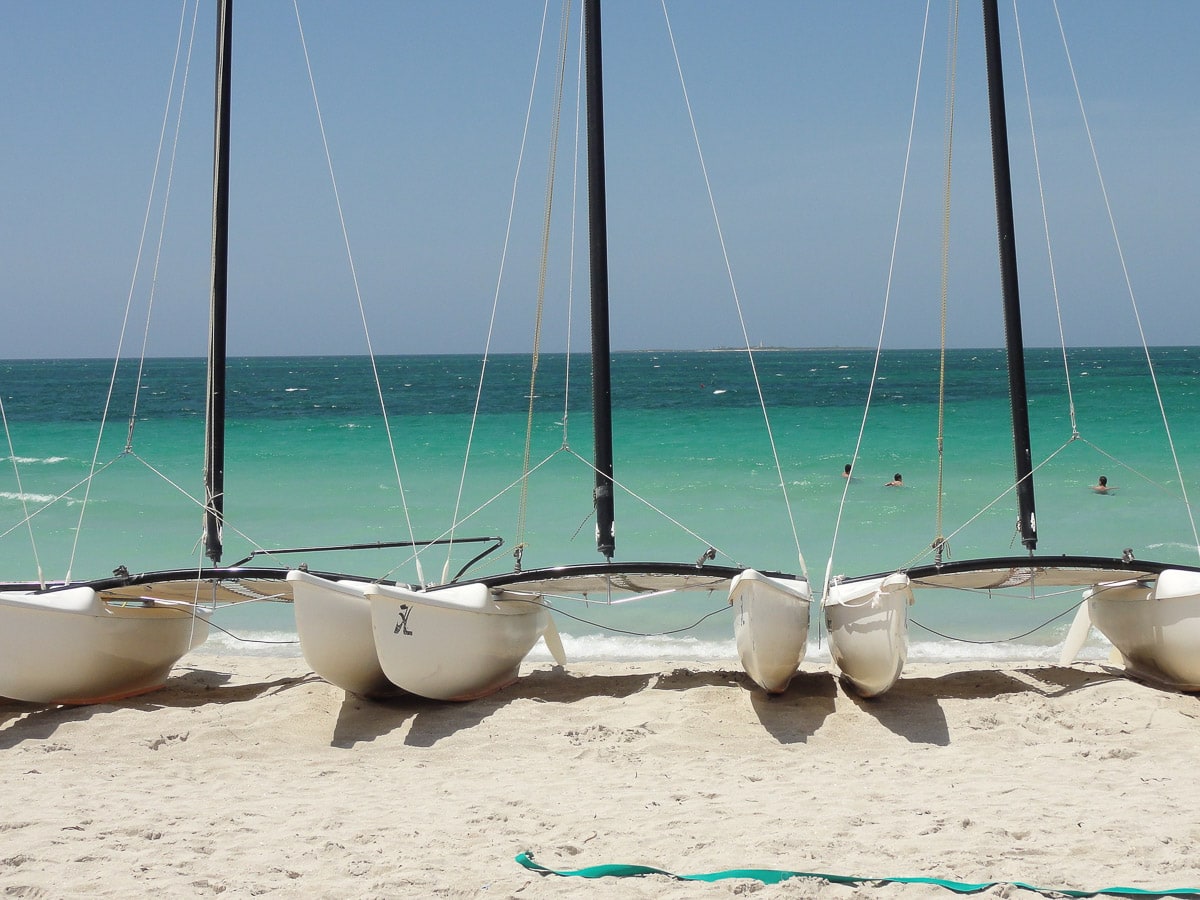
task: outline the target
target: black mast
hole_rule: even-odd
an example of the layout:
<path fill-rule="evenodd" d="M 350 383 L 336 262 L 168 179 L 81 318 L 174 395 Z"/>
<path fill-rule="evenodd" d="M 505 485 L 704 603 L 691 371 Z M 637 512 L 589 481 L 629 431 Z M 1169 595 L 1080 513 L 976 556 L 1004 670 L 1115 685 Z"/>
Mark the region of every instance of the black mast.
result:
<path fill-rule="evenodd" d="M 1012 199 L 997 0 L 983 0 L 983 8 L 999 250 L 1014 447 L 1018 524 L 1023 545 L 1032 553 L 1037 543 L 1031 444 L 1027 404 L 1022 330 L 1013 218 Z"/>
<path fill-rule="evenodd" d="M 206 499 L 205 518 L 205 553 L 215 565 L 221 560 L 224 487 L 224 447 L 228 219 L 231 50 L 232 30 L 232 0 L 218 0 L 216 64 L 211 292 L 204 474 Z"/>
<path fill-rule="evenodd" d="M 608 277 L 601 37 L 600 0 L 584 0 L 588 169 L 588 191 L 591 289 L 592 377 L 595 482 L 594 495 L 597 523 L 597 549 L 610 560 L 615 553 L 611 388 L 608 297 Z"/>

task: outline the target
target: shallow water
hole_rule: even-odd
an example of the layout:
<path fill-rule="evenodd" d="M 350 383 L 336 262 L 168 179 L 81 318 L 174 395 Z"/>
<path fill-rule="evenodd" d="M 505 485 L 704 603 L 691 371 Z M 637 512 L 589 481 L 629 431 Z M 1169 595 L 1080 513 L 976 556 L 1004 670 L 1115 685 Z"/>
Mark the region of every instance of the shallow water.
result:
<path fill-rule="evenodd" d="M 818 586 L 832 557 L 832 573 L 865 574 L 923 561 L 938 530 L 937 352 L 897 351 L 885 353 L 861 449 L 839 521 L 844 465 L 853 455 L 873 360 L 870 350 L 756 351 L 755 360 L 788 497 L 785 501 L 745 352 L 620 353 L 613 360 L 618 560 L 696 560 L 712 545 L 722 563 L 808 574 Z M 258 358 L 233 360 L 229 374 L 225 563 L 260 549 L 435 538 L 448 532 L 461 480 L 458 536 L 502 535 L 506 546 L 472 573 L 510 570 L 512 547 L 524 544 L 524 567 L 599 561 L 592 542 L 590 405 L 586 358 L 571 359 L 570 404 L 564 404 L 565 356 L 541 356 L 529 447 L 532 473 L 524 499 L 519 487 L 529 409 L 529 357 L 509 354 L 489 360 L 465 479 L 462 465 L 475 406 L 481 359 L 470 356 L 386 357 L 378 364 L 403 491 L 399 490 L 367 358 Z M 127 452 L 134 366 L 122 365 L 103 438 L 96 440 L 112 365 L 97 360 L 0 362 L 0 383 L 21 485 L 7 459 L 0 474 L 0 576 L 8 580 L 100 577 L 121 564 L 134 571 L 199 564 L 204 371 L 201 359 L 149 360 Z M 1138 557 L 1195 564 L 1197 549 L 1143 351 L 1129 347 L 1074 350 L 1068 355 L 1078 434 L 1073 432 L 1060 350 L 1031 350 L 1027 356 L 1040 552 L 1117 556 L 1130 547 Z M 948 355 L 940 529 L 955 559 L 1017 554 L 1007 387 L 1002 350 L 952 351 Z M 704 658 L 732 656 L 731 626 L 724 596 L 564 605 L 558 625 L 574 658 Z M 913 611 L 913 659 L 1053 657 L 1079 594 L 1037 598 L 967 597 L 943 592 L 921 595 Z M 1158 383 L 1189 492 L 1200 466 L 1199 348 L 1160 348 L 1153 352 Z M 439 580 L 448 561 L 432 548 L 416 564 L 407 550 L 287 555 L 277 561 L 415 582 Z M 291 611 L 286 605 L 253 605 L 217 617 L 240 638 L 294 641 Z M 242 652 L 296 652 L 294 643 L 255 645 L 218 634 L 214 649 L 236 642 Z M 462 544 L 449 561 L 452 573 L 478 549 Z M 1101 473 L 1117 488 L 1105 497 L 1088 490 Z M 825 644 L 814 614 L 813 656 L 821 659 Z M 32 513 L 33 542 L 23 521 L 22 495 Z M 94 453 L 103 471 L 85 486 Z M 1019 642 L 1007 640 L 1067 613 Z M 883 487 L 897 471 L 905 476 L 903 488 Z"/>

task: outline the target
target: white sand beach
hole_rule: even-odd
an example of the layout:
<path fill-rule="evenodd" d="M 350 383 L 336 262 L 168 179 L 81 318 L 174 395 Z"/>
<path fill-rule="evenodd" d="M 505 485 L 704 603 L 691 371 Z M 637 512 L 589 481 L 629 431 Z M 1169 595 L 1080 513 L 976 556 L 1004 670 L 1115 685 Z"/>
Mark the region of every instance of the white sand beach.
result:
<path fill-rule="evenodd" d="M 912 665 L 893 691 L 872 702 L 850 698 L 827 671 L 808 666 L 784 696 L 771 700 L 751 688 L 735 664 L 592 664 L 565 672 L 531 664 L 516 685 L 488 699 L 455 705 L 403 698 L 379 704 L 352 698 L 311 674 L 302 659 L 192 655 L 158 693 L 110 705 L 55 709 L 0 700 L 0 741 L 5 810 L 0 825 L 0 890 L 13 897 L 669 897 L 953 897 L 932 885 L 834 884 L 818 880 L 682 882 L 662 877 L 588 879 L 538 875 L 513 861 L 524 850 L 548 868 L 573 869 L 612 863 L 642 864 L 684 874 L 758 867 L 872 877 L 927 876 L 970 882 L 1011 881 L 1072 889 L 1200 887 L 1200 698 L 1156 690 L 1093 664 L 1067 669 L 1038 664 Z M 1010 886 L 996 886 L 976 897 L 1037 896 Z"/>

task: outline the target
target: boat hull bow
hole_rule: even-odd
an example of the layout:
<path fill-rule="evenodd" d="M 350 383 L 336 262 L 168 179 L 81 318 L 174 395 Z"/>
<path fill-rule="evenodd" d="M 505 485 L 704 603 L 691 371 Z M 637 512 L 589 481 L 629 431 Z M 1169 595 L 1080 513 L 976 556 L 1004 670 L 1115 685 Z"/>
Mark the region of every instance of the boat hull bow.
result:
<path fill-rule="evenodd" d="M 486 696 L 515 682 L 521 663 L 552 622 L 549 611 L 539 598 L 504 598 L 503 592 L 497 596 L 484 584 L 452 585 L 429 591 L 414 591 L 397 586 L 373 585 L 365 592 L 370 604 L 375 647 L 383 671 L 392 683 L 411 693 L 434 700 L 465 701 Z"/>
<path fill-rule="evenodd" d="M 886 576 L 830 586 L 823 604 L 832 660 L 842 678 L 860 697 L 873 697 L 888 691 L 900 676 L 907 658 L 907 610 L 913 601 L 911 583 L 905 573 L 893 573 Z"/>
<path fill-rule="evenodd" d="M 1137 580 L 1098 584 L 1084 594 L 1091 622 L 1112 644 L 1122 657 L 1127 671 L 1133 677 L 1186 692 L 1200 692 L 1200 572 L 1166 568 L 1153 583 Z"/>
<path fill-rule="evenodd" d="M 208 611 L 188 603 L 149 599 L 131 602 L 108 602 L 93 588 L 82 586 L 42 593 L 0 592 L 0 696 L 33 703 L 80 705 L 114 701 L 162 688 L 173 667 L 182 656 L 205 641 L 209 633 Z"/>
<path fill-rule="evenodd" d="M 811 591 L 806 581 L 770 577 L 752 569 L 747 569 L 731 581 L 728 600 L 734 608 L 734 633 L 738 654 L 744 669 L 753 681 L 770 694 L 784 693 L 799 668 L 807 649 L 811 599 Z"/>
<path fill-rule="evenodd" d="M 297 634 L 305 660 L 317 675 L 326 681 L 350 693 L 369 698 L 389 696 L 399 691 L 385 675 L 380 664 L 372 629 L 371 606 L 364 592 L 370 583 L 327 579 L 294 569 L 286 575 L 292 591 Z"/>

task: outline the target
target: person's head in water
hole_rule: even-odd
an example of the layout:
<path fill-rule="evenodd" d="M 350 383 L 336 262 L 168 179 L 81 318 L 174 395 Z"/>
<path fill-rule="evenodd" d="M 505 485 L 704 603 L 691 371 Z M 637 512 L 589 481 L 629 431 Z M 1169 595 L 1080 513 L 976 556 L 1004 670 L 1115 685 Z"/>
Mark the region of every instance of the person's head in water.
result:
<path fill-rule="evenodd" d="M 898 472 L 893 475 L 893 480 L 885 484 L 885 486 L 903 486 L 902 474 Z"/>
<path fill-rule="evenodd" d="M 846 463 L 844 468 L 843 477 L 847 478 L 851 477 L 852 468 L 852 464 Z"/>

